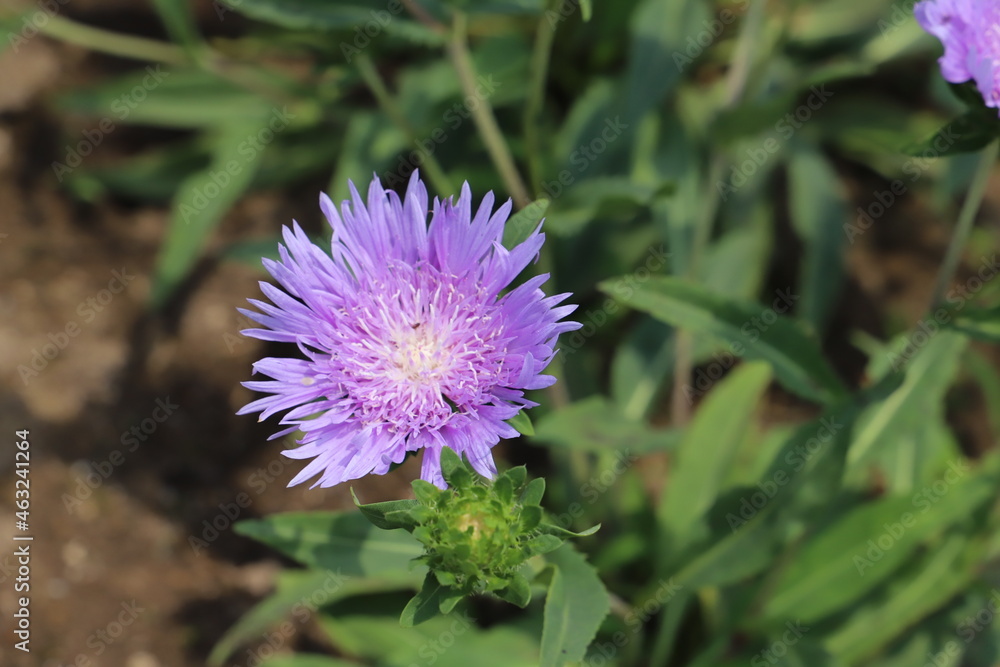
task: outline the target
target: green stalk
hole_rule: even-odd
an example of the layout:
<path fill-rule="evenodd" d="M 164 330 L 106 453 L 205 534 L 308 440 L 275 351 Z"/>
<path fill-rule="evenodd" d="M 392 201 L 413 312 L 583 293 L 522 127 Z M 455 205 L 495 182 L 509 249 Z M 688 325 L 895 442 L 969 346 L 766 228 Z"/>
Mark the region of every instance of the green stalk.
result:
<path fill-rule="evenodd" d="M 937 277 L 929 309 L 933 310 L 941 304 L 958 268 L 963 250 L 974 225 L 975 217 L 982 203 L 989 177 L 997 159 L 1000 140 L 994 140 L 984 149 L 968 192 L 961 208 L 956 227 Z"/>
<path fill-rule="evenodd" d="M 360 75 L 372 92 L 382 109 L 389 117 L 406 135 L 409 143 L 416 145 L 418 138 L 414 129 L 398 105 L 369 57 L 361 53 L 356 60 Z M 425 157 L 423 167 L 427 176 L 441 196 L 445 197 L 455 192 L 447 175 L 434 156 L 428 153 Z"/>
<path fill-rule="evenodd" d="M 492 107 L 488 99 L 480 98 L 480 103 L 470 110 L 474 122 L 490 156 L 517 208 L 521 209 L 528 205 L 531 201 L 528 191 L 518 170 L 506 141 L 497 123 Z M 467 45 L 467 35 L 468 23 L 466 15 L 460 11 L 455 11 L 451 39 L 448 46 L 448 51 L 465 96 L 477 98 L 476 85 L 477 75 Z"/>
<path fill-rule="evenodd" d="M 39 27 L 42 33 L 65 42 L 81 46 L 94 51 L 137 60 L 143 60 L 175 65 L 188 64 L 191 60 L 185 51 L 181 48 L 169 43 L 126 35 L 85 25 L 57 15 L 52 15 L 44 26 Z"/>
<path fill-rule="evenodd" d="M 532 184 L 532 190 L 537 197 L 539 193 L 538 188 L 542 181 L 541 152 L 538 123 L 543 107 L 545 85 L 548 74 L 552 48 L 557 26 L 543 13 L 537 27 L 530 68 L 529 89 L 524 118 L 524 131 L 529 178 Z M 552 2 L 547 2 L 546 9 L 552 8 Z"/>

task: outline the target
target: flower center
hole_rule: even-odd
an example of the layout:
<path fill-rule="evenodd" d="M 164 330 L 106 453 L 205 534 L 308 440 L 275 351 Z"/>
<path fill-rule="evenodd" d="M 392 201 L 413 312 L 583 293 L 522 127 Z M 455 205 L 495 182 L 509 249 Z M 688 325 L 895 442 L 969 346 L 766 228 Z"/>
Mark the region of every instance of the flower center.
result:
<path fill-rule="evenodd" d="M 398 373 L 397 380 L 416 382 L 423 384 L 438 383 L 448 371 L 450 354 L 441 338 L 430 331 L 430 327 L 420 324 L 415 324 L 408 330 L 404 330 L 393 343 L 394 348 L 389 360 Z"/>

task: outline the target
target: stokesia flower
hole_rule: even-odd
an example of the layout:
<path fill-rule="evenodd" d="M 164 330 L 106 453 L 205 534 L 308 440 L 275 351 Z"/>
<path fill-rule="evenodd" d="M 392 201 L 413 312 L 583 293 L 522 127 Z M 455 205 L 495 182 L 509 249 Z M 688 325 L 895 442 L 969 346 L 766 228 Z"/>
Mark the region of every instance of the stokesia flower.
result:
<path fill-rule="evenodd" d="M 924 30 L 938 38 L 944 47 L 944 54 L 939 60 L 943 79 L 953 83 L 960 83 L 970 80 L 974 80 L 987 106 L 995 108 L 1000 107 L 1000 3 L 995 0 L 925 0 L 914 7 L 915 17 Z"/>
<path fill-rule="evenodd" d="M 489 192 L 473 216 L 471 191 L 466 183 L 457 202 L 434 200 L 428 227 L 428 191 L 415 172 L 402 199 L 373 180 L 366 204 L 353 186 L 339 213 L 327 195 L 320 195 L 320 206 L 334 231 L 329 255 L 312 242 L 296 223 L 284 229 L 279 261 L 265 259 L 263 264 L 283 289 L 261 282 L 262 291 L 274 304 L 250 300 L 261 312 L 240 311 L 265 327 L 242 332 L 265 341 L 295 342 L 305 358 L 264 358 L 253 367 L 273 380 L 243 383 L 248 388 L 269 394 L 240 409 L 239 414 L 259 412 L 261 420 L 288 409 L 281 422 L 286 427 L 271 438 L 301 430 L 300 446 L 283 453 L 293 459 L 312 459 L 290 482 L 290 486 L 319 476 L 313 486 L 327 487 L 371 473 L 383 474 L 412 451 L 423 450 L 421 478 L 445 488 L 439 462 L 444 445 L 467 456 L 478 473 L 492 478 L 497 473 L 490 449 L 501 439 L 518 435 L 506 421 L 535 404 L 523 392 L 550 386 L 556 379 L 542 373 L 554 356 L 558 334 L 580 327 L 576 322 L 559 322 L 576 306 L 558 306 L 569 294 L 546 297 L 540 288 L 549 276 L 539 275 L 500 295 L 538 253 L 545 238 L 539 227 L 523 242 L 509 251 L 500 243 L 511 206 L 509 201 L 493 213 L 494 197 Z"/>

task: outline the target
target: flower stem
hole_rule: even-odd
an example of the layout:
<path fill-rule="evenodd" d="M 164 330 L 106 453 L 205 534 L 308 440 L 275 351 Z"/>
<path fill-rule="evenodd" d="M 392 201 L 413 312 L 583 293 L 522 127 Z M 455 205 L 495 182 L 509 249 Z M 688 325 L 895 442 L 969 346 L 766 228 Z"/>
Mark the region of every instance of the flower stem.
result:
<path fill-rule="evenodd" d="M 99 52 L 122 57 L 177 65 L 191 63 L 190 58 L 183 49 L 170 43 L 127 35 L 90 26 L 53 14 L 40 29 L 45 35 Z"/>
<path fill-rule="evenodd" d="M 984 197 L 988 180 L 997 158 L 1000 147 L 1000 140 L 994 140 L 984 150 L 960 212 L 956 227 L 937 277 L 930 305 L 931 311 L 941 304 L 958 268 L 963 250 L 974 225 L 975 218 Z"/>
<path fill-rule="evenodd" d="M 489 100 L 478 95 L 476 89 L 477 75 L 467 45 L 467 31 L 468 23 L 466 15 L 460 11 L 455 11 L 452 29 L 452 36 L 448 46 L 448 51 L 465 95 L 479 100 L 479 104 L 469 110 L 489 154 L 517 208 L 522 209 L 532 201 L 497 122 Z"/>
<path fill-rule="evenodd" d="M 538 126 L 539 117 L 543 107 L 545 84 L 547 79 L 552 47 L 556 31 L 556 25 L 545 12 L 539 21 L 536 33 L 531 62 L 529 88 L 523 123 L 529 177 L 536 195 L 542 179 L 541 154 Z M 552 3 L 548 2 L 546 7 L 551 7 Z"/>
<path fill-rule="evenodd" d="M 380 106 L 390 119 L 406 134 L 408 142 L 417 145 L 416 132 L 398 105 L 369 57 L 364 54 L 359 54 L 356 59 L 357 65 L 360 75 L 374 95 Z M 455 192 L 445 172 L 434 156 L 430 154 L 425 154 L 423 166 L 429 179 L 441 196 L 448 196 Z"/>

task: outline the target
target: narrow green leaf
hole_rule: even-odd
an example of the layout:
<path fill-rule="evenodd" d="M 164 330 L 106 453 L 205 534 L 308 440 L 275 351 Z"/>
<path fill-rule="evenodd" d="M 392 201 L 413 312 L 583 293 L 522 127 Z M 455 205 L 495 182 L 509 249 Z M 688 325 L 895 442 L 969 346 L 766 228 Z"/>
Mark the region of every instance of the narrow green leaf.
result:
<path fill-rule="evenodd" d="M 319 512 L 276 514 L 264 519 L 238 522 L 234 528 L 237 533 L 261 541 L 305 565 L 331 571 L 341 571 L 344 575 L 398 577 L 404 580 L 411 580 L 421 575 L 411 573 L 411 561 L 423 554 L 423 547 L 408 533 L 396 530 L 386 531 L 375 527 L 359 512 L 351 511 L 346 513 Z"/>
<path fill-rule="evenodd" d="M 542 499 L 545 493 L 546 483 L 544 478 L 537 478 L 529 482 L 522 492 L 519 502 L 523 505 L 540 505 Z"/>
<path fill-rule="evenodd" d="M 828 159 L 815 146 L 799 143 L 790 158 L 788 166 L 789 190 L 789 209 L 792 222 L 805 247 L 805 251 L 801 261 L 800 279 L 801 291 L 800 316 L 818 332 L 823 332 L 840 293 L 844 277 L 843 260 L 846 238 L 842 228 L 848 214 L 839 176 Z"/>
<path fill-rule="evenodd" d="M 825 404 L 845 395 L 843 384 L 823 357 L 818 344 L 798 323 L 778 313 L 778 309 L 787 309 L 796 298 L 792 294 L 780 295 L 771 307 L 721 297 L 674 277 L 653 277 L 645 283 L 626 290 L 614 288 L 621 282 L 613 280 L 601 283 L 600 288 L 629 306 L 648 313 L 665 322 L 697 333 L 717 336 L 729 342 L 733 352 L 751 359 L 763 359 L 772 365 L 776 379 L 788 389 L 805 398 Z"/>
<path fill-rule="evenodd" d="M 421 504 L 417 501 L 408 499 L 366 504 L 360 504 L 352 486 L 351 491 L 353 500 L 362 513 L 374 525 L 380 529 L 389 530 L 400 528 L 411 531 L 417 522 L 410 516 L 409 511 Z"/>
<path fill-rule="evenodd" d="M 610 609 L 610 600 L 607 591 L 594 570 L 582 555 L 567 545 L 547 555 L 547 561 L 555 567 L 545 605 L 540 667 L 560 667 L 568 662 L 575 662 L 583 659 L 587 648 Z"/>
<path fill-rule="evenodd" d="M 737 449 L 742 442 L 758 403 L 771 381 L 770 367 L 766 363 L 755 362 L 741 365 L 712 390 L 699 408 L 678 449 L 670 478 L 657 513 L 665 534 L 675 543 L 673 548 L 680 548 L 692 537 L 691 533 L 715 501 Z"/>
<path fill-rule="evenodd" d="M 990 469 L 969 473 L 956 468 L 949 474 L 946 494 L 938 496 L 936 504 L 916 496 L 893 497 L 857 508 L 815 536 L 803 546 L 775 586 L 772 596 L 764 605 L 759 619 L 762 623 L 779 625 L 792 617 L 807 623 L 818 620 L 859 598 L 890 576 L 909 559 L 919 544 L 945 529 L 968 519 L 977 508 L 995 497 L 996 473 Z"/>
<path fill-rule="evenodd" d="M 248 137 L 255 136 L 262 126 L 260 118 L 252 121 L 234 121 L 218 129 L 215 136 L 212 162 L 208 168 L 195 173 L 185 180 L 174 197 L 167 235 L 159 255 L 153 281 L 152 300 L 155 306 L 162 306 L 184 279 L 201 255 L 204 244 L 233 204 L 240 199 L 250 184 L 258 164 L 256 151 L 248 156 L 245 152 Z"/>
<path fill-rule="evenodd" d="M 400 622 L 403 627 L 412 627 L 431 619 L 441 613 L 439 609 L 446 589 L 440 585 L 433 573 L 428 572 L 420 590 L 408 603 L 401 614 Z"/>
<path fill-rule="evenodd" d="M 645 420 L 625 418 L 620 408 L 602 396 L 592 396 L 555 411 L 540 419 L 536 425 L 536 439 L 564 448 L 597 453 L 620 451 L 630 455 L 640 455 L 651 452 L 672 449 L 679 440 L 679 434 L 675 431 L 651 428 Z"/>

